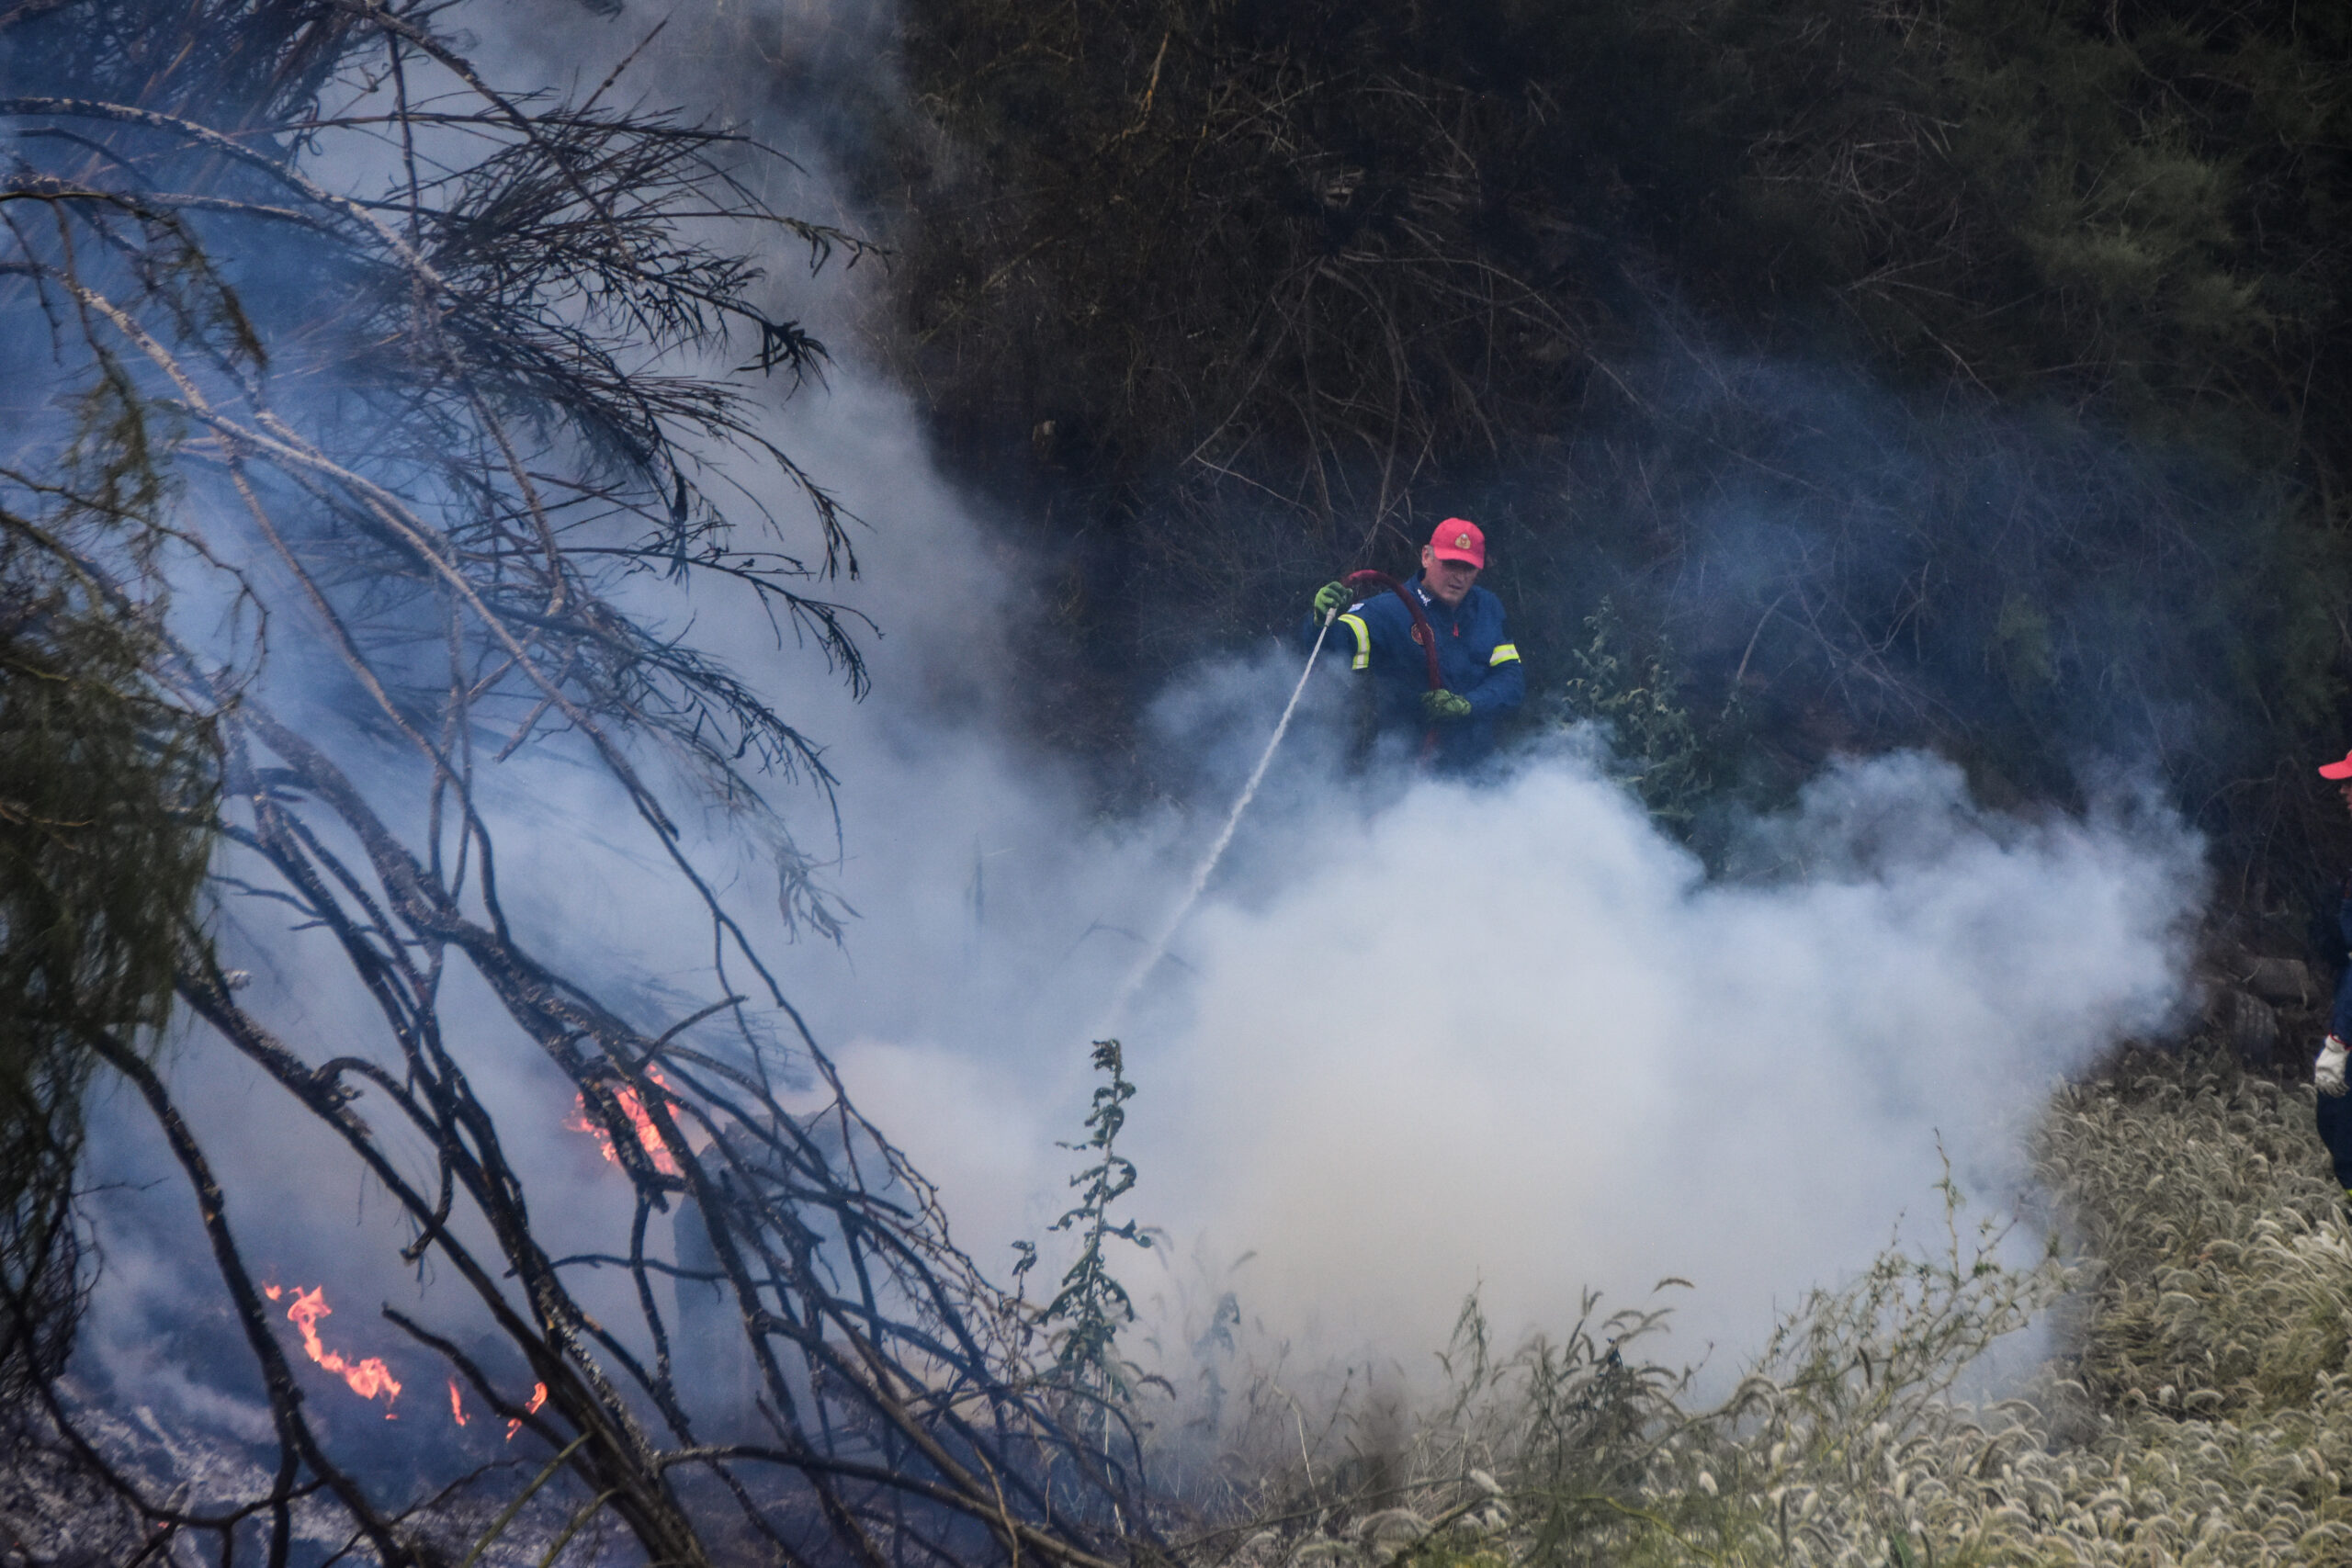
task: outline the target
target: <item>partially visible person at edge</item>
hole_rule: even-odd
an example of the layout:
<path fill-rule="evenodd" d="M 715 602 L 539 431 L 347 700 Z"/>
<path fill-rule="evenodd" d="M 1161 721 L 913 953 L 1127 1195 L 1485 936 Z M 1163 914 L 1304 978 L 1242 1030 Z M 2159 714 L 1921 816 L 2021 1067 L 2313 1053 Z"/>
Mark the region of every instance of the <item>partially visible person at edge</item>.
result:
<path fill-rule="evenodd" d="M 1435 763 L 1452 772 L 1468 768 L 1492 752 L 1498 718 L 1520 705 L 1525 695 L 1524 671 L 1498 596 L 1476 583 L 1486 563 L 1486 536 L 1474 523 L 1453 517 L 1440 524 L 1420 553 L 1421 570 L 1406 584 L 1435 637 L 1442 687 L 1430 689 L 1427 657 L 1416 637 L 1414 618 L 1396 594 L 1383 588 L 1362 599 L 1341 582 L 1330 582 L 1317 592 L 1301 636 L 1310 647 L 1331 612 L 1340 610 L 1325 646 L 1346 655 L 1353 671 L 1370 672 L 1383 729 L 1408 734 L 1417 750 L 1425 732 L 1436 732 Z"/>
<path fill-rule="evenodd" d="M 2346 1096 L 2346 1040 L 2352 1040 L 2352 962 L 2347 964 L 2337 984 L 2327 1033 L 2315 1062 L 2314 1083 L 2319 1091 L 2317 1105 L 2317 1129 L 2332 1157 L 2336 1179 L 2352 1201 L 2352 1099 Z M 2343 760 L 2319 767 L 2320 775 L 2335 783 L 2347 809 L 2352 809 L 2352 753 Z M 2352 879 L 2347 881 L 2338 913 L 2339 928 L 2347 949 L 2347 958 L 2352 958 Z"/>

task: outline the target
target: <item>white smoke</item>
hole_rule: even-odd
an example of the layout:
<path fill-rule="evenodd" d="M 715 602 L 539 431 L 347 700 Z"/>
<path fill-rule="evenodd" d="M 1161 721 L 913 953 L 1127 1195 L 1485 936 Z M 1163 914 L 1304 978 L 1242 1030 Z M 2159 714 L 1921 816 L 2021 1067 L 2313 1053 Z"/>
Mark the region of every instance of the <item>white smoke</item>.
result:
<path fill-rule="evenodd" d="M 1850 1270 L 1877 1249 L 1907 1206 L 1938 1213 L 1939 1140 L 1980 1197 L 2015 1190 L 2021 1125 L 2051 1087 L 2123 1033 L 2159 1025 L 2177 995 L 2175 943 L 2199 886 L 2195 848 L 2177 829 L 2056 822 L 2029 829 L 1971 810 L 1957 769 L 1918 755 L 1849 764 L 1814 788 L 1786 834 L 1828 863 L 1773 886 L 1712 886 L 1619 792 L 1568 758 L 1534 761 L 1492 790 L 1427 783 L 1376 816 L 1320 825 L 1296 846 L 1303 874 L 1261 907 L 1216 908 L 1198 923 L 1193 1013 L 1160 1061 L 1145 1055 L 1136 1156 L 1154 1176 L 1181 1171 L 1161 1198 L 1173 1218 L 1257 1253 L 1241 1298 L 1283 1324 L 1313 1324 L 1409 1355 L 1434 1348 L 1474 1286 L 1499 1329 L 1564 1326 L 1588 1286 L 1625 1303 L 1671 1274 L 1699 1286 L 1679 1312 L 1685 1335 L 1745 1346 L 1768 1325 L 1771 1305 Z M 1890 853 L 1851 855 L 1864 832 L 1896 837 Z"/>
<path fill-rule="evenodd" d="M 1136 1098 L 1123 1145 L 1143 1173 L 1125 1212 L 1169 1233 L 1179 1254 L 1248 1265 L 1217 1280 L 1270 1335 L 1425 1360 L 1475 1288 L 1503 1332 L 1562 1325 L 1588 1285 L 1626 1302 L 1672 1274 L 1699 1287 L 1679 1307 L 1684 1348 L 1749 1346 L 1801 1292 L 1866 1262 L 1907 1211 L 1940 1218 L 1941 1162 L 1996 1212 L 2023 1183 L 2022 1132 L 2052 1086 L 2124 1036 L 2160 1031 L 2182 1003 L 2185 941 L 2203 891 L 2200 844 L 2174 815 L 2121 796 L 2088 816 L 2018 818 L 1974 807 L 1958 768 L 1916 753 L 1844 762 L 1812 785 L 1792 814 L 1750 825 L 1736 861 L 1766 870 L 1714 884 L 1604 773 L 1590 735 L 1565 736 L 1477 783 L 1345 776 L 1331 721 L 1346 677 L 1336 672 L 1123 1035 Z M 1087 1100 L 1086 1034 L 1141 946 L 1170 909 L 1279 711 L 1302 655 L 1287 647 L 1203 671 L 1159 705 L 1160 722 L 1216 766 L 1182 819 L 1097 820 L 1064 766 L 994 726 L 985 699 L 942 718 L 930 661 L 1022 677 L 1002 649 L 1023 598 L 985 528 L 895 440 L 877 471 L 822 434 L 838 418 L 865 433 L 905 430 L 911 412 L 852 378 L 794 416 L 848 496 L 883 486 L 871 602 L 883 624 L 914 633 L 888 653 L 874 698 L 835 727 L 848 853 L 838 884 L 863 913 L 842 953 L 801 950 L 790 968 L 862 1103 L 943 1183 L 964 1243 L 992 1267 L 1061 1212 Z M 1136 1257 L 1124 1271 L 1139 1294 L 1159 1292 L 1159 1262 Z M 967 602 L 904 595 L 943 569 Z"/>

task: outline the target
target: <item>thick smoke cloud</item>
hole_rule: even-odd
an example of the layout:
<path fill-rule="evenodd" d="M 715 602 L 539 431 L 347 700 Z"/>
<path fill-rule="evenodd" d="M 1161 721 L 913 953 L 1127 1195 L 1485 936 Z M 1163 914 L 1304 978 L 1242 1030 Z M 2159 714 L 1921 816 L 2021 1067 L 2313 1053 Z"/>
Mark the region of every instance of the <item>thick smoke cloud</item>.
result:
<path fill-rule="evenodd" d="M 1777 886 L 1712 886 L 1615 791 L 1572 757 L 1535 761 L 1492 790 L 1426 784 L 1375 815 L 1322 826 L 1297 845 L 1303 874 L 1260 907 L 1212 908 L 1193 936 L 1201 976 L 1186 1026 L 1146 1090 L 1165 1086 L 1167 1110 L 1141 1117 L 1145 1168 L 1185 1173 L 1173 1206 L 1235 1247 L 1255 1248 L 1244 1292 L 1287 1323 L 1320 1322 L 1404 1354 L 1434 1347 L 1474 1285 L 1498 1329 L 1564 1325 L 1588 1286 L 1623 1304 L 1671 1274 L 1700 1287 L 1680 1312 L 1687 1337 L 1747 1345 L 1779 1303 L 1867 1258 L 1907 1207 L 1937 1215 L 1938 1140 L 1980 1198 L 2015 1190 L 2020 1125 L 2057 1075 L 2080 1066 L 2120 1032 L 2158 1024 L 2174 994 L 2172 938 L 2196 886 L 2195 853 L 2177 832 L 2061 822 L 2030 828 L 1973 811 L 1956 769 L 1901 755 L 1842 768 L 1812 789 L 1798 818 L 1773 831 L 1813 863 Z"/>
<path fill-rule="evenodd" d="M 2020 1134 L 2047 1089 L 2125 1034 L 2159 1031 L 2181 1001 L 2182 944 L 2202 888 L 2199 845 L 2161 807 L 2119 795 L 2084 818 L 2013 818 L 1973 805 L 1958 769 L 1919 754 L 1846 762 L 1815 784 L 1792 813 L 1748 825 L 1717 884 L 1608 780 L 1595 737 L 1565 734 L 1479 784 L 1345 774 L 1338 766 L 1344 677 L 1331 674 L 1211 889 L 1122 1030 L 1137 1095 L 1125 1145 L 1143 1169 L 1129 1212 L 1167 1230 L 1183 1266 L 1136 1259 L 1131 1282 L 1194 1303 L 1229 1288 L 1272 1335 L 1423 1359 L 1475 1287 L 1503 1331 L 1562 1323 L 1587 1285 L 1625 1301 L 1670 1273 L 1700 1287 L 1680 1309 L 1686 1347 L 1751 1344 L 1777 1304 L 1866 1260 L 1906 1211 L 1939 1216 L 1943 1154 L 1964 1187 L 1998 1206 L 2021 1182 Z M 876 471 L 820 437 L 842 473 L 874 472 L 891 498 L 876 506 L 874 605 L 894 637 L 873 700 L 837 729 L 848 855 L 839 885 L 864 914 L 842 953 L 800 952 L 794 971 L 865 1105 L 923 1157 L 984 1261 L 1057 1214 L 1086 1100 L 1085 1038 L 1140 945 L 1165 917 L 1273 721 L 1299 657 L 1285 648 L 1201 673 L 1159 704 L 1159 743 L 1204 775 L 1192 810 L 1171 819 L 1096 822 L 1063 766 L 990 725 L 984 697 L 944 718 L 925 702 L 937 669 L 1004 671 L 1003 631 L 1023 604 L 1017 559 L 991 570 L 986 533 L 945 491 L 917 486 L 913 446 Z M 844 387 L 801 428 L 904 429 L 881 393 Z M 942 564 L 961 598 L 901 597 Z"/>

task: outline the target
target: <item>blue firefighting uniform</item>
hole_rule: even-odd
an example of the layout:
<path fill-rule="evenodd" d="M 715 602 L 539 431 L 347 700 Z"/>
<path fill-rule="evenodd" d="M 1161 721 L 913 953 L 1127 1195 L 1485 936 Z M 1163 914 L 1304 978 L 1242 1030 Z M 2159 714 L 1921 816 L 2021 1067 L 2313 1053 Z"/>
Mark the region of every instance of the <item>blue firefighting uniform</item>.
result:
<path fill-rule="evenodd" d="M 1463 719 L 1437 722 L 1438 747 L 1435 762 L 1451 770 L 1471 766 L 1492 751 L 1498 718 L 1522 704 L 1526 693 L 1523 665 L 1508 631 L 1501 604 L 1495 594 L 1474 584 L 1458 607 L 1450 608 L 1428 591 L 1418 573 L 1405 587 L 1421 606 L 1435 637 L 1443 688 L 1469 700 L 1472 713 Z M 1347 658 L 1351 670 L 1371 673 L 1381 726 L 1419 736 L 1430 726 L 1420 701 L 1429 689 L 1426 655 L 1413 637 L 1413 618 L 1396 594 L 1384 588 L 1344 612 L 1332 626 L 1325 648 Z M 1321 627 L 1310 611 L 1301 633 L 1303 642 L 1310 648 Z"/>
<path fill-rule="evenodd" d="M 2318 1096 L 2317 1117 L 2319 1134 L 2331 1154 L 2337 1180 L 2352 1197 L 2352 1094 L 2337 1096 Z M 2337 1039 L 2352 1043 L 2352 964 L 2348 962 L 2336 988 L 2328 1028 Z M 2347 949 L 2347 957 L 2352 959 L 2352 878 L 2347 880 L 2338 912 L 2339 929 Z"/>

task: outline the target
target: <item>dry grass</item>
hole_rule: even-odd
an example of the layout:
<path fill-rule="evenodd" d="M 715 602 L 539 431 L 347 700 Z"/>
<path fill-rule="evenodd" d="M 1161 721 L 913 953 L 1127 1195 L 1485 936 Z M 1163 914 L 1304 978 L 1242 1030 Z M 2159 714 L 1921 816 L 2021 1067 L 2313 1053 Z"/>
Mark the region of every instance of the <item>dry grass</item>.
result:
<path fill-rule="evenodd" d="M 1887 1256 L 1843 1290 L 1819 1292 L 1782 1324 L 1748 1377 L 1724 1405 L 1691 1409 L 1681 1380 L 1628 1355 L 1654 1318 L 1623 1314 L 1493 1359 L 1474 1313 L 1456 1341 L 1454 1405 L 1403 1426 L 1379 1462 L 1329 1468 L 1319 1483 L 1295 1466 L 1250 1496 L 1259 1526 L 1198 1540 L 1197 1560 L 1255 1568 L 1515 1568 L 1521 1564 L 1795 1564 L 1880 1568 L 2009 1564 L 2222 1565 L 2339 1564 L 2352 1559 L 2352 1232 L 2312 1130 L 2311 1091 L 2242 1075 L 2232 1064 L 2194 1056 L 2129 1056 L 2104 1081 L 2064 1090 L 2052 1104 L 2034 1152 L 2064 1227 L 2064 1254 L 2023 1269 L 2002 1262 L 1995 1228 L 1972 1228 L 1954 1192 L 1943 1247 Z M 2059 1352 L 2014 1399 L 1971 1405 L 1951 1391 L 1994 1341 L 2046 1313 Z M 1361 1410 L 1333 1424 L 1362 1438 L 1374 1424 Z"/>

